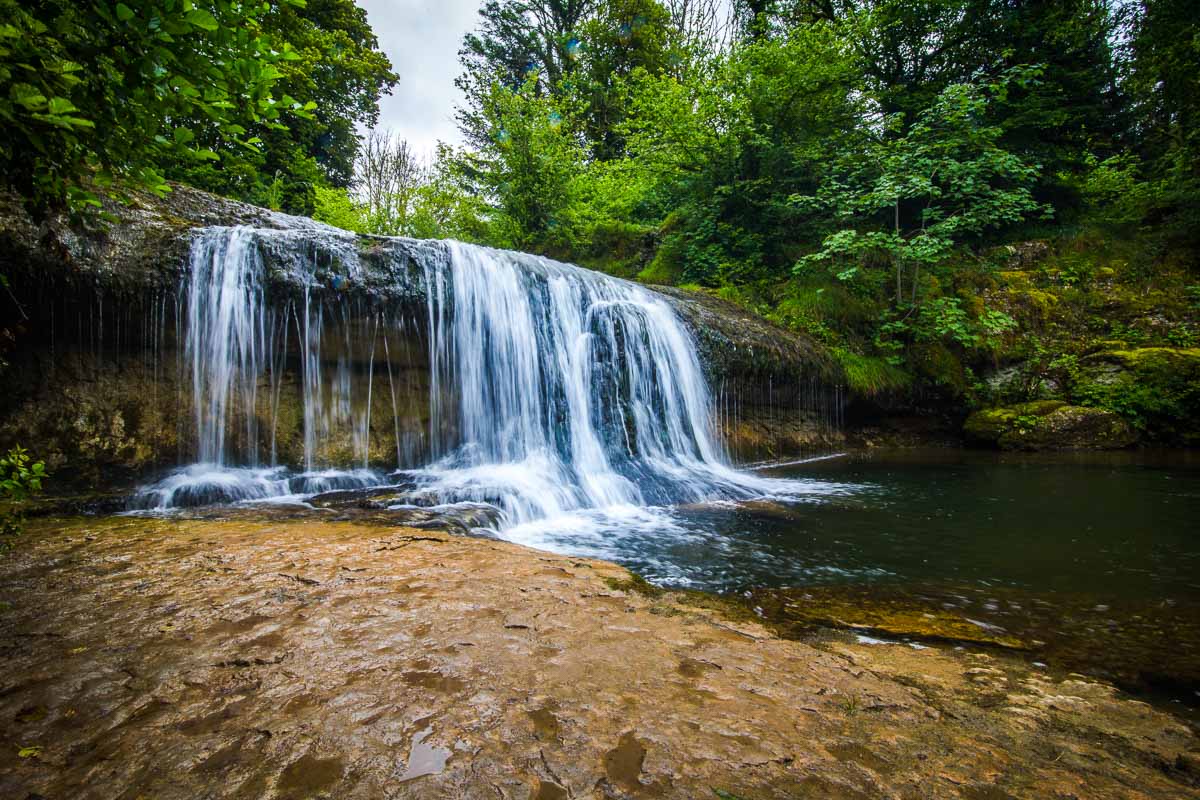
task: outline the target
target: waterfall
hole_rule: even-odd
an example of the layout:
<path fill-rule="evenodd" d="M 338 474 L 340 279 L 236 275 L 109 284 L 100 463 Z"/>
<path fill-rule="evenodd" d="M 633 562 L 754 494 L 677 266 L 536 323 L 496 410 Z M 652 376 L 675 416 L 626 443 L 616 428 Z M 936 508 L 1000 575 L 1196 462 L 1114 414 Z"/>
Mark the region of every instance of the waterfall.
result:
<path fill-rule="evenodd" d="M 449 242 L 449 275 L 430 281 L 429 318 L 434 321 L 429 344 L 433 386 L 453 385 L 459 445 L 419 475 L 426 490 L 437 498 L 491 503 L 503 509 L 510 525 L 560 517 L 572 511 L 618 507 L 636 507 L 749 496 L 764 490 L 764 481 L 726 467 L 713 435 L 709 394 L 691 337 L 665 300 L 635 284 L 534 256 Z M 436 390 L 430 402 L 440 406 L 443 394 Z M 440 407 L 431 419 L 440 419 L 448 411 Z"/>
<path fill-rule="evenodd" d="M 484 503 L 496 508 L 499 528 L 536 531 L 548 521 L 603 517 L 630 520 L 675 504 L 813 492 L 806 482 L 771 480 L 730 468 L 714 433 L 712 402 L 691 335 L 663 297 L 632 283 L 540 257 L 450 242 L 430 247 L 415 272 L 393 269 L 392 282 L 417 281 L 420 287 L 392 285 L 393 294 L 423 297 L 422 311 L 344 291 L 366 282 L 351 235 L 312 225 L 280 231 L 245 228 L 206 228 L 195 237 L 184 285 L 185 342 L 198 461 L 140 492 L 135 505 L 160 508 L 201 503 L 302 497 L 333 489 L 393 485 L 398 495 L 392 509 Z M 401 397 L 412 396 L 413 350 L 424 351 L 425 408 L 401 413 Z M 287 255 L 282 270 L 263 254 Z"/>

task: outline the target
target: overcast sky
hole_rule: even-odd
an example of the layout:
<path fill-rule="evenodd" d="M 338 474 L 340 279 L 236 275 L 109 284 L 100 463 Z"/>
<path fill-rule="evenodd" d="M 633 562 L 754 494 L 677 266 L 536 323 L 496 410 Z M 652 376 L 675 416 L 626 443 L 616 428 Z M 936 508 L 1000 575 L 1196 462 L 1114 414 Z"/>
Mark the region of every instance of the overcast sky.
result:
<path fill-rule="evenodd" d="M 461 96 L 453 83 L 459 72 L 457 54 L 464 34 L 476 27 L 477 11 L 483 0 L 356 0 L 366 11 L 384 52 L 388 55 L 399 80 L 391 95 L 381 98 L 380 126 L 392 130 L 409 141 L 419 153 L 431 155 L 438 140 L 456 144 L 461 141 L 453 120 L 453 111 Z"/>

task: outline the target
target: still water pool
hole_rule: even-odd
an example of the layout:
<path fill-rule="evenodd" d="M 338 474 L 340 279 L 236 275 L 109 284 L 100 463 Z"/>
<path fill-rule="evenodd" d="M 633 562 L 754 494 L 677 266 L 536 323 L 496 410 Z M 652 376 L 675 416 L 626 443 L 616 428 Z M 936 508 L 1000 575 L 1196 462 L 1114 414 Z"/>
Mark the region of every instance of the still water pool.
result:
<path fill-rule="evenodd" d="M 621 559 L 653 579 L 718 590 L 749 586 L 800 586 L 831 583 L 957 581 L 981 585 L 1102 594 L 1115 599 L 1200 597 L 1200 458 L 1187 455 L 1132 456 L 1128 455 L 1039 458 L 961 451 L 857 453 L 764 470 L 763 474 L 821 479 L 853 487 L 849 492 L 800 503 L 761 503 L 681 509 L 683 527 L 711 531 L 711 541 L 686 540 L 676 547 L 667 536 L 625 542 Z"/>
<path fill-rule="evenodd" d="M 699 505 L 675 509 L 670 530 L 631 523 L 622 533 L 595 537 L 570 531 L 514 533 L 531 545 L 617 560 L 656 583 L 742 595 L 765 617 L 798 633 L 825 624 L 856 626 L 866 634 L 915 641 L 943 641 L 1015 648 L 1049 665 L 1104 675 L 1127 687 L 1160 692 L 1189 703 L 1200 699 L 1200 457 L 1186 453 L 1056 455 L 1052 457 L 944 450 L 849 454 L 760 469 L 762 475 L 814 479 L 847 489 L 802 500 Z"/>

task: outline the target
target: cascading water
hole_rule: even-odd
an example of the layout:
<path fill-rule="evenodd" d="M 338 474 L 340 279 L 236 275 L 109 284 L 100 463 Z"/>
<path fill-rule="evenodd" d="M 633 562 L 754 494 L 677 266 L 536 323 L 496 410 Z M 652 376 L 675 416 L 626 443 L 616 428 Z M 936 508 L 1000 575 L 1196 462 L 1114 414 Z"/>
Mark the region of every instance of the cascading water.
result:
<path fill-rule="evenodd" d="M 429 497 L 491 503 L 502 509 L 509 526 L 559 519 L 573 512 L 620 509 L 627 513 L 639 508 L 726 498 L 741 498 L 789 488 L 727 467 L 712 435 L 708 392 L 691 338 L 666 301 L 632 283 L 533 256 L 449 242 L 449 276 L 430 281 L 431 363 L 436 385 L 451 384 L 457 404 L 459 445 L 417 477 Z"/>
<path fill-rule="evenodd" d="M 364 280 L 356 262 L 355 238 L 332 229 L 308 227 L 281 231 L 240 228 L 206 228 L 194 241 L 184 289 L 186 356 L 199 461 L 141 492 L 134 504 L 144 508 L 305 496 L 333 489 L 394 485 L 393 510 L 488 504 L 503 535 L 554 548 L 560 535 L 609 535 L 621 528 L 670 525 L 669 505 L 774 495 L 795 496 L 837 490 L 825 484 L 768 479 L 728 467 L 713 430 L 710 397 L 691 336 L 663 297 L 631 283 L 539 257 L 449 242 L 431 248 L 417 275 L 426 306 L 420 315 L 378 303 L 360 307 L 338 288 Z M 411 372 L 413 335 L 424 335 L 427 407 L 401 414 L 397 381 Z M 291 450 L 296 473 L 284 466 L 281 419 L 297 404 L 301 444 Z M 367 467 L 381 462 L 371 443 L 395 438 L 397 463 L 390 478 Z M 289 275 L 275 275 L 262 257 L 265 251 L 299 254 Z"/>

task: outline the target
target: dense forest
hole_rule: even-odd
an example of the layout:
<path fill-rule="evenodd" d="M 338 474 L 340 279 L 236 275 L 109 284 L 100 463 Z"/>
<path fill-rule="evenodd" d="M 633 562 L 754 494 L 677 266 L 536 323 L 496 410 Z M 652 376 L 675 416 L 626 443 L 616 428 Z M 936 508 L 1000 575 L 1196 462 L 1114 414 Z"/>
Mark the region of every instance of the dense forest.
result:
<path fill-rule="evenodd" d="M 839 362 L 859 395 L 945 402 L 963 408 L 1041 399 L 1079 382 L 1079 359 L 1101 346 L 1194 348 L 1200 288 L 1195 266 L 1200 233 L 1200 34 L 1191 5 L 1181 0 L 1031 2 L 1020 0 L 738 0 L 732 8 L 710 0 L 487 0 L 460 51 L 462 147 L 442 146 L 430 162 L 393 132 L 375 130 L 379 98 L 398 82 L 362 11 L 349 0 L 290 0 L 259 5 L 171 0 L 87 3 L 4 1 L 0 37 L 0 113 L 8 132 L 0 146 L 0 174 L 36 209 L 64 206 L 101 221 L 101 200 L 139 187 L 166 193 L 172 180 L 365 233 L 456 239 L 543 254 L 627 278 L 712 292 L 814 338 Z M 1080 384 L 1072 399 L 1117 410 L 1136 426 L 1155 430 L 1195 399 L 1188 385 L 1157 386 L 1151 394 Z M 1014 363 L 1001 381 L 982 376 Z M 1190 441 L 1191 433 L 1171 429 L 1163 436 Z"/>

